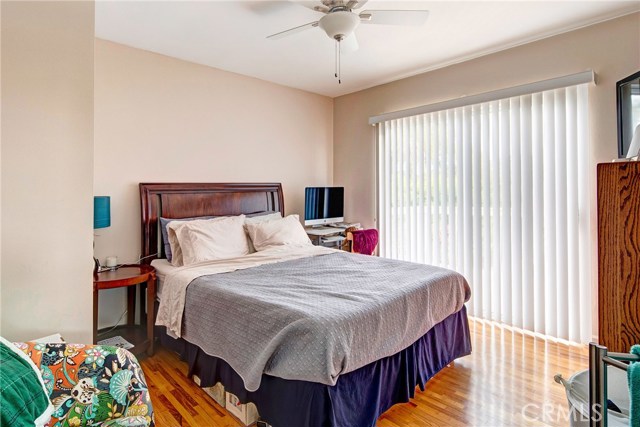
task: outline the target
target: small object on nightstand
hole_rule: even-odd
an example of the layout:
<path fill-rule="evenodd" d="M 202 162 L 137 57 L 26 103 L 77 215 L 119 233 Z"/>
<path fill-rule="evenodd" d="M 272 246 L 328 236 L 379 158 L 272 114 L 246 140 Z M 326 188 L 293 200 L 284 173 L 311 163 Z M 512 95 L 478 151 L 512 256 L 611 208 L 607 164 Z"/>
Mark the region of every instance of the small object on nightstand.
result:
<path fill-rule="evenodd" d="M 108 256 L 106 259 L 105 265 L 110 268 L 113 269 L 117 266 L 118 263 L 117 256 Z"/>
<path fill-rule="evenodd" d="M 137 265 L 123 265 L 119 269 L 99 272 L 94 275 L 93 306 L 94 310 L 93 317 L 93 343 L 97 342 L 98 337 L 102 340 L 117 336 L 121 336 L 127 341 L 135 345 L 130 351 L 137 355 L 145 351 L 151 356 L 153 352 L 155 314 L 156 278 L 155 269 L 148 265 Z M 127 324 L 107 329 L 99 332 L 97 328 L 98 312 L 98 295 L 100 290 L 118 288 L 127 287 L 128 297 Z M 141 315 L 141 325 L 135 325 L 135 286 L 146 283 L 146 322 Z M 143 306 L 141 303 L 141 311 Z"/>

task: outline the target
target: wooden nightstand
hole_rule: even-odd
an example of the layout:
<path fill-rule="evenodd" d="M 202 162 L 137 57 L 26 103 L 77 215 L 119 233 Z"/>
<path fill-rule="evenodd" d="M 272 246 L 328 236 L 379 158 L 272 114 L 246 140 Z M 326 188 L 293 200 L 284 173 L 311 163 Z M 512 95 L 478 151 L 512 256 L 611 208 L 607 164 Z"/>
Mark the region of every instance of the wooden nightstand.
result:
<path fill-rule="evenodd" d="M 98 338 L 103 339 L 119 335 L 135 345 L 130 351 L 137 355 L 146 350 L 149 355 L 153 355 L 155 313 L 154 308 L 156 293 L 156 278 L 155 269 L 148 265 L 124 265 L 116 270 L 106 271 L 94 274 L 93 299 L 93 342 L 96 343 Z M 98 313 L 98 296 L 100 290 L 119 288 L 127 286 L 128 299 L 127 324 L 116 328 L 111 331 L 107 328 L 97 331 Z M 147 296 L 146 294 L 147 316 L 143 324 L 135 326 L 135 285 L 146 283 Z M 141 324 L 143 320 L 141 315 Z"/>

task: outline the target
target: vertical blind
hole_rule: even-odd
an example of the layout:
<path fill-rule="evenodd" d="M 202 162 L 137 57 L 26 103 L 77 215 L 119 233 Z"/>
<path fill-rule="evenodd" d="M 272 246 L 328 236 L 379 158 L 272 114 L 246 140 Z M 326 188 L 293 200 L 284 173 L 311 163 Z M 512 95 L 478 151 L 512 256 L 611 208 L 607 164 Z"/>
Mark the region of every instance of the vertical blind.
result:
<path fill-rule="evenodd" d="M 472 315 L 567 340 L 587 342 L 591 337 L 591 281 L 589 203 L 587 84 L 574 86 L 381 122 L 377 124 L 378 156 L 378 223 L 381 234 L 381 256 L 436 265 L 460 271 L 470 283 L 472 294 L 468 307 Z"/>

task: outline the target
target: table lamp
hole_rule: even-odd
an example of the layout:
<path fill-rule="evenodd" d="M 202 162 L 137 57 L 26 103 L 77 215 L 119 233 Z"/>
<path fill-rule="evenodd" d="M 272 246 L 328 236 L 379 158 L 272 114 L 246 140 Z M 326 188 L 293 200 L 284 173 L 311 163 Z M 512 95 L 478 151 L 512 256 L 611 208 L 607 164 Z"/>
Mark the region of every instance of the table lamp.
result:
<path fill-rule="evenodd" d="M 94 229 L 106 228 L 110 226 L 111 223 L 110 218 L 110 196 L 94 196 Z M 100 263 L 98 259 L 94 257 L 94 273 L 100 272 Z M 94 244 L 95 247 L 95 241 Z"/>

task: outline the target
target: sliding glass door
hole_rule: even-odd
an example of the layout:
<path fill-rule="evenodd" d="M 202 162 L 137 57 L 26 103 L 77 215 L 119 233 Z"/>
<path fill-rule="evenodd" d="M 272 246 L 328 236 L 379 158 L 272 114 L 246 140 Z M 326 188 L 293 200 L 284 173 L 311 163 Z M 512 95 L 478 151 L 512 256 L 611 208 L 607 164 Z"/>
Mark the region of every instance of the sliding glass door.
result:
<path fill-rule="evenodd" d="M 533 331 L 573 341 L 588 341 L 591 336 L 590 211 L 588 157 L 587 85 L 585 84 L 377 123 L 378 155 L 378 222 L 381 234 L 381 256 L 448 267 L 464 274 L 473 289 L 472 298 L 468 305 L 471 315 L 502 322 Z"/>

